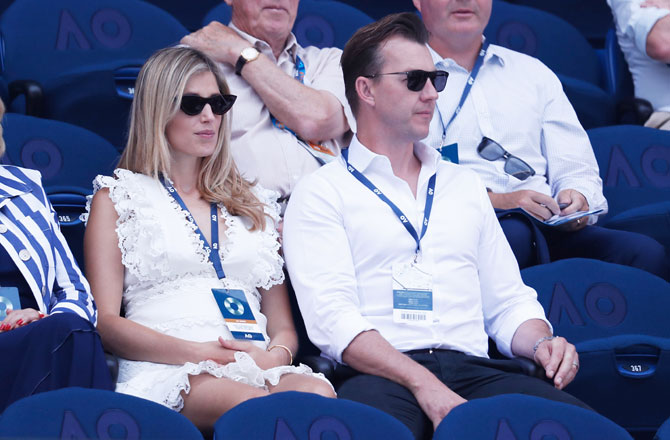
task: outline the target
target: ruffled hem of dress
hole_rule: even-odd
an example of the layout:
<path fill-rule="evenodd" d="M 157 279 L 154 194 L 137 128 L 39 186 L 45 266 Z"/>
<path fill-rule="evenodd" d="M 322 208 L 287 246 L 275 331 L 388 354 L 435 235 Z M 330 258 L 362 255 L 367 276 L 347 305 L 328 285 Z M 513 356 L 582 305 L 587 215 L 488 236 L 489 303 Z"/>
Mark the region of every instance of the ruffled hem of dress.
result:
<path fill-rule="evenodd" d="M 333 386 L 322 373 L 314 373 L 311 368 L 303 364 L 296 366 L 280 366 L 265 370 L 258 367 L 253 359 L 246 352 L 235 352 L 235 361 L 225 365 L 221 365 L 211 360 L 203 361 L 197 364 L 188 362 L 181 367 L 169 378 L 172 384 L 162 397 L 150 395 L 157 390 L 154 384 L 143 384 L 146 386 L 140 388 L 133 385 L 133 380 L 123 383 L 117 383 L 116 391 L 155 401 L 175 411 L 182 411 L 185 402 L 180 392 L 189 393 L 191 388 L 189 378 L 191 376 L 207 373 L 217 378 L 226 378 L 258 388 L 267 389 L 266 381 L 273 386 L 277 385 L 282 375 L 287 374 L 303 374 L 318 378 Z"/>

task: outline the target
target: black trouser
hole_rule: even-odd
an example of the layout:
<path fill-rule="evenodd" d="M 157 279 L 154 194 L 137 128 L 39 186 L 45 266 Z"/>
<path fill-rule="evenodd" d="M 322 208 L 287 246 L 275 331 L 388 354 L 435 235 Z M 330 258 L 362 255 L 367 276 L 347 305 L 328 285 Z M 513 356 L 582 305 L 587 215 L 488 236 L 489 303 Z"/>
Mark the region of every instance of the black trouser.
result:
<path fill-rule="evenodd" d="M 576 398 L 555 388 L 551 384 L 540 379 L 523 374 L 518 364 L 514 361 L 490 359 L 473 356 L 450 350 L 437 350 L 430 353 L 426 351 L 407 354 L 415 361 L 428 369 L 453 391 L 467 400 L 511 393 L 527 394 L 592 409 Z M 431 421 L 422 411 L 417 401 L 409 390 L 396 383 L 378 376 L 363 374 L 358 374 L 342 383 L 338 389 L 338 397 L 363 403 L 381 410 L 395 417 L 407 426 L 417 439 L 430 439 L 434 433 Z"/>

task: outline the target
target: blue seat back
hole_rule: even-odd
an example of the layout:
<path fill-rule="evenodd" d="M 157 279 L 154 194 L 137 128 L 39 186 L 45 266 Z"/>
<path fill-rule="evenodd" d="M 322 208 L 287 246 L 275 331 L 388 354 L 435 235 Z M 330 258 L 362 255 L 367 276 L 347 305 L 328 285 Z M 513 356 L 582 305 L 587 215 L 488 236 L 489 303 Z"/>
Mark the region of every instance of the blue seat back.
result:
<path fill-rule="evenodd" d="M 189 2 L 182 0 L 144 0 L 147 2 L 155 5 L 166 11 L 181 22 L 189 31 L 194 31 L 200 28 L 202 23 L 203 19 L 210 10 L 222 3 L 222 0 L 199 0 L 195 2 Z"/>
<path fill-rule="evenodd" d="M 180 414 L 154 402 L 115 392 L 74 387 L 37 394 L 20 400 L 7 407 L 0 420 L 0 438 L 80 438 L 115 438 L 138 439 L 142 438 L 181 439 L 203 439 L 202 435 L 190 421 Z"/>
<path fill-rule="evenodd" d="M 58 216 L 62 231 L 79 265 L 83 270 L 83 244 L 84 226 L 80 218 L 86 207 L 86 196 L 92 193 L 92 182 L 97 174 L 111 175 L 118 160 L 119 153 L 111 144 L 101 137 L 85 129 L 65 123 L 16 114 L 7 113 L 2 120 L 3 134 L 6 145 L 6 152 L 2 159 L 3 163 L 35 169 L 41 172 L 43 184 L 51 202 Z"/>
<path fill-rule="evenodd" d="M 658 430 L 655 435 L 654 440 L 670 440 L 670 418 L 668 418 L 662 425 Z"/>
<path fill-rule="evenodd" d="M 632 432 L 654 432 L 666 417 L 670 407 L 665 396 L 670 395 L 670 322 L 667 318 L 667 311 L 670 307 L 670 283 L 639 269 L 589 259 L 569 259 L 524 269 L 522 275 L 524 282 L 535 289 L 556 334 L 565 337 L 577 347 L 581 366 L 575 379 L 565 390 L 579 398 L 600 413 Z M 628 405 L 633 400 L 637 405 Z"/>
<path fill-rule="evenodd" d="M 317 1 L 303 0 L 299 4 L 293 31 L 299 44 L 304 47 L 309 46 L 315 46 L 320 48 L 329 47 L 337 47 L 342 48 L 353 34 L 359 28 L 372 22 L 372 18 L 352 6 L 335 1 Z M 224 24 L 229 24 L 231 17 L 231 8 L 223 2 L 208 13 L 203 21 L 203 26 L 213 21 L 218 21 Z"/>
<path fill-rule="evenodd" d="M 670 200 L 670 132 L 639 126 L 623 125 L 621 126 L 605 127 L 588 130 L 589 135 L 600 170 L 605 193 L 609 205 L 608 219 L 628 209 L 654 203 Z"/>
<path fill-rule="evenodd" d="M 138 0 L 63 0 L 46 2 L 41 0 L 16 0 L 5 12 L 0 19 L 0 26 L 4 47 L 2 63 L 4 77 L 9 81 L 20 79 L 34 80 L 43 84 L 56 77 L 79 70 L 94 64 L 106 64 L 114 60 L 144 60 L 157 49 L 176 43 L 187 31 L 174 17 L 157 7 Z"/>
<path fill-rule="evenodd" d="M 215 440 L 244 439 L 288 439 L 299 440 L 337 438 L 341 440 L 350 439 L 376 439 L 391 438 L 401 440 L 414 438 L 407 427 L 393 417 L 374 408 L 352 401 L 325 398 L 314 394 L 294 392 L 284 392 L 249 400 L 238 405 L 225 413 L 215 424 Z"/>
<path fill-rule="evenodd" d="M 623 53 L 618 43 L 615 27 L 611 26 L 607 32 L 606 37 L 604 55 L 605 79 L 605 90 L 619 101 L 625 98 L 630 98 L 634 97 L 634 87 L 632 77 Z"/>
<path fill-rule="evenodd" d="M 128 116 L 137 73 L 147 57 L 157 50 L 177 42 L 188 32 L 177 20 L 158 7 L 136 0 L 62 0 L 50 2 L 39 0 L 16 0 L 0 18 L 0 27 L 4 49 L 0 62 L 3 76 L 8 83 L 19 80 L 30 80 L 38 82 L 43 92 L 43 103 L 41 113 L 37 115 L 86 127 L 106 138 L 121 151 L 124 145 L 128 126 Z M 7 106 L 14 112 L 24 112 L 22 96 Z"/>
<path fill-rule="evenodd" d="M 602 85 L 602 70 L 597 55 L 586 39 L 572 25 L 553 15 L 537 9 L 507 3 L 503 1 L 497 0 L 493 2 L 492 16 L 484 33 L 491 42 L 526 54 L 538 58 L 552 70 L 556 73 L 585 81 L 597 86 Z"/>
<path fill-rule="evenodd" d="M 521 394 L 508 394 L 488 398 L 474 399 L 452 409 L 438 426 L 433 439 L 438 440 L 489 439 L 507 440 L 536 439 L 555 439 L 588 440 L 595 439 L 622 440 L 632 440 L 631 436 L 622 428 L 599 414 L 576 406 Z"/>
<path fill-rule="evenodd" d="M 613 20 L 611 11 L 607 4 L 606 0 L 509 0 L 510 3 L 527 6 L 542 10 L 557 16 L 569 23 L 577 29 L 585 36 L 593 47 L 602 49 L 607 31 Z"/>
<path fill-rule="evenodd" d="M 521 271 L 524 282 L 535 289 L 556 334 L 563 336 L 573 343 L 619 335 L 634 334 L 662 337 L 670 337 L 670 320 L 666 319 L 666 311 L 670 309 L 670 284 L 660 278 L 639 269 L 595 260 L 577 258 L 557 261 L 549 264 L 534 266 Z"/>
<path fill-rule="evenodd" d="M 412 1 L 406 0 L 384 0 L 372 1 L 350 0 L 336 0 L 339 2 L 347 4 L 358 9 L 375 20 L 382 18 L 387 15 L 400 12 L 414 12 L 415 10 Z M 319 2 L 332 0 L 311 0 Z M 307 0 L 302 0 L 303 2 Z"/>

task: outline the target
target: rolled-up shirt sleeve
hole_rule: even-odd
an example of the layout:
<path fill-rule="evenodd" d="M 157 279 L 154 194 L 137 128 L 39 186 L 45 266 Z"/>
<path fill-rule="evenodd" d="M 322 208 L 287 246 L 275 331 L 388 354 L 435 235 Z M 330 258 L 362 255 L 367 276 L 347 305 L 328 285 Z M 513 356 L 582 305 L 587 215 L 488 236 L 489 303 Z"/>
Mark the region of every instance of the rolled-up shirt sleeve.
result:
<path fill-rule="evenodd" d="M 647 38 L 652 28 L 658 20 L 670 14 L 670 10 L 652 7 L 642 8 L 640 5 L 641 1 L 625 0 L 608 0 L 618 26 L 622 33 L 626 35 L 629 39 L 633 41 L 637 49 L 642 53 L 647 54 L 646 49 Z"/>
<path fill-rule="evenodd" d="M 342 216 L 342 199 L 332 184 L 317 174 L 312 174 L 302 179 L 292 194 L 284 220 L 283 238 L 284 254 L 290 277 L 310 340 L 327 356 L 342 363 L 342 353 L 359 333 L 374 329 L 373 325 L 361 315 L 355 269 Z"/>
<path fill-rule="evenodd" d="M 559 80 L 552 72 L 547 72 L 546 103 L 544 110 L 541 141 L 548 168 L 547 175 L 554 198 L 563 190 L 572 189 L 579 191 L 586 199 L 590 209 L 603 209 L 603 214 L 607 212 L 608 205 L 603 193 L 602 180 L 599 174 L 599 167 L 591 144 L 587 134 L 581 126 L 573 108 L 563 90 Z M 595 223 L 594 217 L 589 223 Z"/>
<path fill-rule="evenodd" d="M 516 260 L 500 226 L 486 193 L 482 192 L 482 210 L 485 216 L 479 247 L 479 271 L 482 299 L 482 305 L 486 332 L 496 343 L 501 353 L 508 357 L 514 357 L 511 346 L 514 335 L 521 324 L 531 319 L 540 319 L 547 323 L 548 327 L 553 328 L 545 316 L 544 309 L 538 301 L 535 290 L 525 285 L 522 280 Z"/>

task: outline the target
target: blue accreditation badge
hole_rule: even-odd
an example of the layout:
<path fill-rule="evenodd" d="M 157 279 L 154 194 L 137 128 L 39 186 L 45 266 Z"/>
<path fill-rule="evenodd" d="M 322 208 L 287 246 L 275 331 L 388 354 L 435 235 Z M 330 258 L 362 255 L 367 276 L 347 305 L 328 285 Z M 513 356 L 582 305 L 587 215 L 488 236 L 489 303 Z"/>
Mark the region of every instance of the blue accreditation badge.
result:
<path fill-rule="evenodd" d="M 264 341 L 265 339 L 258 325 L 252 310 L 249 305 L 244 291 L 239 289 L 212 289 L 212 292 L 222 314 L 228 328 L 234 338 L 241 340 L 251 340 Z"/>
<path fill-rule="evenodd" d="M 395 323 L 401 323 L 419 325 L 428 325 L 433 323 L 433 309 L 432 272 L 425 263 L 419 264 L 415 262 L 395 264 L 393 264 L 393 319 Z"/>
<path fill-rule="evenodd" d="M 19 295 L 18 288 L 14 287 L 0 287 L 0 321 L 4 320 L 6 316 L 7 309 L 16 310 L 22 309 L 21 308 Z"/>
<path fill-rule="evenodd" d="M 443 146 L 440 149 L 441 154 L 444 161 L 445 160 L 457 164 L 459 163 L 458 148 L 458 143 L 454 143 L 449 145 Z"/>

